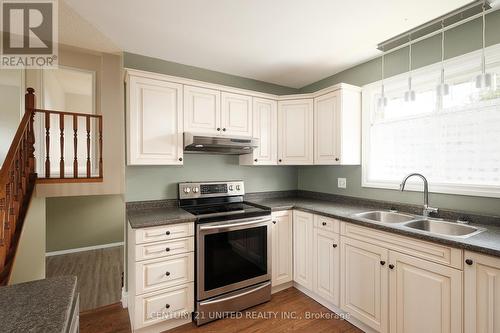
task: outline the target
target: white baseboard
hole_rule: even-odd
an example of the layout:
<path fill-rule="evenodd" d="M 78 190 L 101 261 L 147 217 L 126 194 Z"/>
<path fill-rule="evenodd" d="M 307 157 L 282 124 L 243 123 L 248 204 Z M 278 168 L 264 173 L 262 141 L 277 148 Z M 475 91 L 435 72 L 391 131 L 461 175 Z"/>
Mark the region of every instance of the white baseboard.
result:
<path fill-rule="evenodd" d="M 122 292 L 121 299 L 122 306 L 123 308 L 127 308 L 128 306 L 128 292 L 125 291 L 125 288 L 122 288 Z"/>
<path fill-rule="evenodd" d="M 117 243 L 112 243 L 93 246 L 71 249 L 58 251 L 48 252 L 45 255 L 46 257 L 74 253 L 88 251 L 100 249 L 107 248 L 115 247 L 124 245 L 124 242 L 115 242 Z"/>

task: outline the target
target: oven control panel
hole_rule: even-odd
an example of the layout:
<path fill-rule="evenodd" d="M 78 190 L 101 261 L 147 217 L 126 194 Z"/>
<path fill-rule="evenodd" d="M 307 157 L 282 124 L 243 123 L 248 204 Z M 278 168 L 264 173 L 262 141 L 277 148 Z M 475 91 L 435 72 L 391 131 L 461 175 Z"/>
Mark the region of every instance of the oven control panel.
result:
<path fill-rule="evenodd" d="M 209 197 L 241 196 L 245 194 L 244 189 L 244 181 L 229 181 L 227 182 L 193 182 L 179 183 L 179 199 L 189 199 Z"/>

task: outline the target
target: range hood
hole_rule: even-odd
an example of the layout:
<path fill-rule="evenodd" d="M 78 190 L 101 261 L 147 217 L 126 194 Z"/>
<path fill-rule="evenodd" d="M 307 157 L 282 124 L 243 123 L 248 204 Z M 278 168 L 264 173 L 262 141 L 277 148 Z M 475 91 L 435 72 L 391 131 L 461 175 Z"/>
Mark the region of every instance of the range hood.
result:
<path fill-rule="evenodd" d="M 202 134 L 184 133 L 184 151 L 188 153 L 204 153 L 219 154 L 236 155 L 249 154 L 256 148 L 259 146 L 259 139 L 248 137 L 214 136 L 206 135 Z"/>

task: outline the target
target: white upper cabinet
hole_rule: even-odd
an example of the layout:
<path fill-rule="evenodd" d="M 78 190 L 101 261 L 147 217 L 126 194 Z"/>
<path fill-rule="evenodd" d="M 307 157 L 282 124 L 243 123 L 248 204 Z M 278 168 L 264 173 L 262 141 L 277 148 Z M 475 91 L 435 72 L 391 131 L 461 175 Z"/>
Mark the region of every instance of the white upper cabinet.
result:
<path fill-rule="evenodd" d="M 465 253 L 464 280 L 464 292 L 465 296 L 464 317 L 464 333 L 495 333 L 500 332 L 500 258 L 475 253 L 466 251 Z"/>
<path fill-rule="evenodd" d="M 340 89 L 315 98 L 314 101 L 314 164 L 345 165 L 357 165 L 361 163 L 361 96 L 358 88 L 349 88 Z"/>
<path fill-rule="evenodd" d="M 182 85 L 175 83 L 138 76 L 127 76 L 127 83 L 127 160 L 129 165 L 173 165 L 182 164 L 183 150 L 183 97 Z"/>
<path fill-rule="evenodd" d="M 221 133 L 221 92 L 217 90 L 191 86 L 185 85 L 184 88 L 184 130 L 187 132 L 215 135 Z"/>
<path fill-rule="evenodd" d="M 245 165 L 277 165 L 277 102 L 272 100 L 257 98 L 253 98 L 253 137 L 259 139 L 259 147 L 254 150 L 253 154 L 240 155 L 240 164 Z"/>
<path fill-rule="evenodd" d="M 285 165 L 304 165 L 313 164 L 313 99 L 301 99 L 299 100 L 294 100 L 280 101 L 278 104 L 278 164 Z"/>
<path fill-rule="evenodd" d="M 250 137 L 252 136 L 252 97 L 238 94 L 222 92 L 222 103 L 221 122 L 222 134 L 227 135 Z"/>

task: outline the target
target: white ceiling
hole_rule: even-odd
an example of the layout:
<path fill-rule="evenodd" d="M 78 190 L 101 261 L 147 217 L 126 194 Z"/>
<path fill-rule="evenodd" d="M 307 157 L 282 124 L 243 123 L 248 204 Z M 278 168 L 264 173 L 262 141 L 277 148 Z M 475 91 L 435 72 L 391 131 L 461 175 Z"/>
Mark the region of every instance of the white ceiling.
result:
<path fill-rule="evenodd" d="M 176 62 L 292 87 L 299 88 L 374 57 L 378 54 L 376 44 L 470 2 L 472 0 L 342 0 L 150 0 L 146 1 L 128 0 L 65 0 L 71 8 L 124 51 L 150 56 Z"/>

